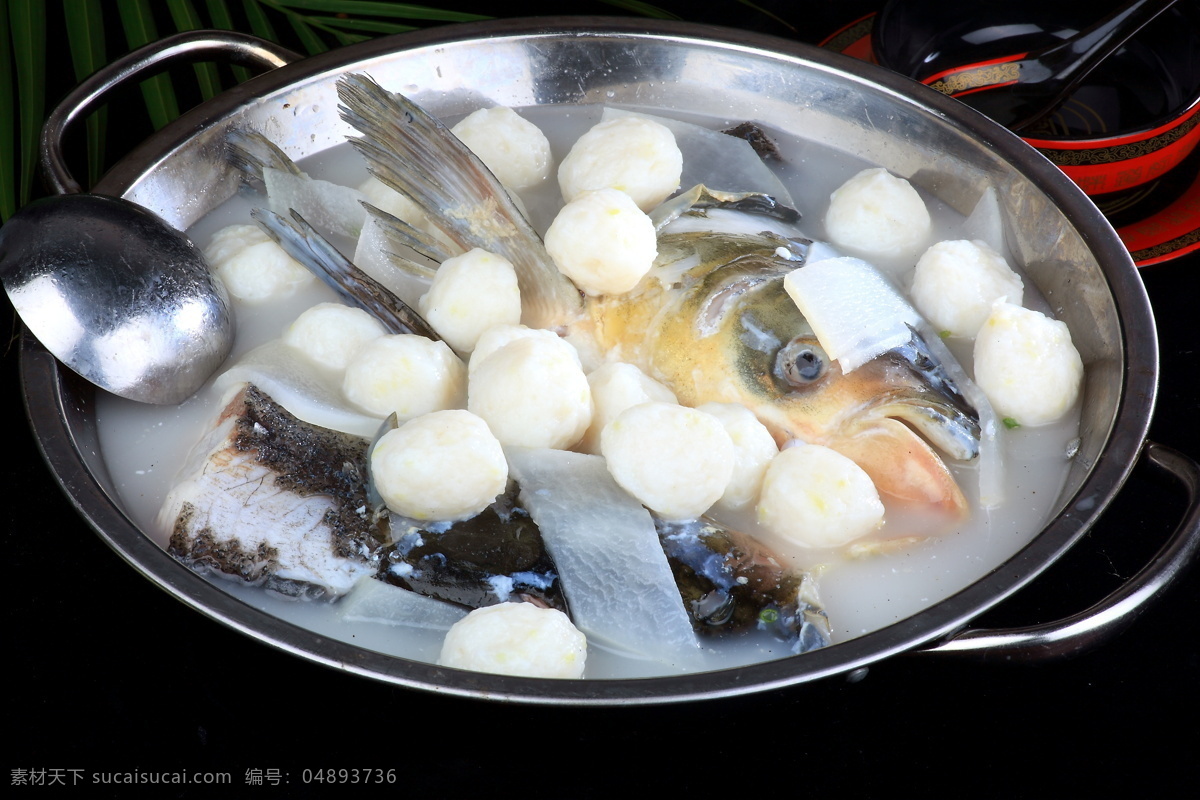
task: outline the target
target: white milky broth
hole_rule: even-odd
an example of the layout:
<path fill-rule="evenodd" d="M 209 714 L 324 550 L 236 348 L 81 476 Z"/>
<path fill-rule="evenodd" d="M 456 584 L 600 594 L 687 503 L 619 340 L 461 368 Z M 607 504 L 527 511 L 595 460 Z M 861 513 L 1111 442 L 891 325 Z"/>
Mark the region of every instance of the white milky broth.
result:
<path fill-rule="evenodd" d="M 951 466 L 975 512 L 960 528 L 931 541 L 880 554 L 851 558 L 831 552 L 787 550 L 777 542 L 770 543 L 817 576 L 819 594 L 832 626 L 835 644 L 901 620 L 960 590 L 1000 564 L 1030 540 L 1051 516 L 1066 476 L 1069 445 L 1077 436 L 1078 408 L 1064 420 L 1048 426 L 1004 431 L 1001 436 L 1007 471 L 1006 500 L 1000 508 L 978 511 L 978 478 L 974 467 Z M 97 406 L 100 442 L 107 466 L 130 518 L 165 548 L 165 533 L 156 530 L 155 517 L 188 452 L 217 411 L 218 393 L 208 387 L 178 407 L 150 407 L 99 392 Z M 436 661 L 442 633 L 341 619 L 335 603 L 289 601 L 215 577 L 211 580 L 249 604 L 324 635 L 373 650 L 419 660 Z M 830 193 L 852 175 L 871 164 L 813 143 L 776 135 L 785 163 L 778 171 L 803 216 L 800 227 L 815 240 L 824 236 L 821 222 Z M 289 298 L 254 308 L 235 307 L 238 335 L 230 363 L 252 348 L 277 337 L 298 314 L 316 303 L 336 300 L 332 292 L 316 281 Z M 555 164 L 560 162 L 575 139 L 601 117 L 599 107 L 520 109 L 522 115 L 538 124 L 550 139 Z M 786 646 L 763 635 L 719 643 L 702 637 L 707 667 L 719 668 L 789 655 Z M 350 146 L 341 146 L 307 160 L 302 166 L 312 176 L 356 187 L 367 175 Z M 188 234 L 203 249 L 217 230 L 229 224 L 250 222 L 249 209 L 266 200 L 248 188 L 197 223 Z M 587 678 L 616 678 L 664 674 L 671 668 L 618 656 L 594 646 L 589 648 Z M 544 233 L 561 202 L 554 176 L 521 196 L 537 231 Z M 936 200 L 924 196 L 933 218 L 935 240 L 960 238 L 961 217 Z M 889 508 L 887 527 L 920 533 L 922 522 Z M 912 264 L 879 263 L 903 286 Z M 718 129 L 742 120 L 688 120 Z M 969 350 L 950 342 L 965 367 L 970 368 Z"/>

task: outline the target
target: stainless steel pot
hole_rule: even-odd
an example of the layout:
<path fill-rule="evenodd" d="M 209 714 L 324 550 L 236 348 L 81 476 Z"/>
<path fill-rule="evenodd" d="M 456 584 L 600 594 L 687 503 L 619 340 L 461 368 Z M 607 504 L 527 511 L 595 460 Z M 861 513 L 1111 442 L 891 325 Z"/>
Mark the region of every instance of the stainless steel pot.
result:
<path fill-rule="evenodd" d="M 367 42 L 305 60 L 239 35 L 205 31 L 167 39 L 114 64 L 64 101 L 45 130 L 43 164 L 60 190 L 72 187 L 58 150 L 64 127 L 99 103 L 110 89 L 151 68 L 212 53 L 276 68 L 195 109 L 139 146 L 94 189 L 140 203 L 184 229 L 233 194 L 240 179 L 223 155 L 226 130 L 243 125 L 267 132 L 298 159 L 342 143 L 348 130 L 336 115 L 335 79 L 346 71 L 365 71 L 442 116 L 466 112 L 486 102 L 517 106 L 614 102 L 665 110 L 753 120 L 837 147 L 905 175 L 958 210 L 968 211 L 987 185 L 996 186 L 1009 219 L 1036 222 L 1006 231 L 1011 249 L 1070 326 L 1087 367 L 1081 444 L 1053 518 L 1029 545 L 976 583 L 908 619 L 824 650 L 747 667 L 679 677 L 627 680 L 544 681 L 457 671 L 378 654 L 301 629 L 247 606 L 178 564 L 140 531 L 123 510 L 100 453 L 93 410 L 94 390 L 56 362 L 28 333 L 23 340 L 22 374 L 29 417 L 51 469 L 79 511 L 110 546 L 140 572 L 180 600 L 235 629 L 305 658 L 391 683 L 457 695 L 553 704 L 622 704 L 676 701 L 760 691 L 858 669 L 882 658 L 907 651 L 1027 658 L 1068 653 L 1096 643 L 1126 626 L 1191 559 L 1200 543 L 1199 468 L 1186 457 L 1145 441 L 1157 384 L 1157 350 L 1152 313 L 1135 267 L 1109 224 L 1073 183 L 1020 139 L 954 101 L 873 66 L 799 44 L 725 29 L 632 20 L 574 18 L 505 21 L 449 27 Z M 1088 531 L 1142 456 L 1177 475 L 1190 494 L 1186 516 L 1150 565 L 1100 604 L 1069 619 L 1021 630 L 972 630 L 969 622 L 1031 581 Z"/>

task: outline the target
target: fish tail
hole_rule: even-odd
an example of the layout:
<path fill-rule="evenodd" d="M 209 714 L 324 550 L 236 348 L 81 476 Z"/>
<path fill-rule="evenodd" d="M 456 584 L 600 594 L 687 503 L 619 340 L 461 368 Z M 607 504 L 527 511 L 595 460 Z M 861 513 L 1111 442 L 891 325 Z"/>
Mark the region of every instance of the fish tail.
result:
<path fill-rule="evenodd" d="M 515 267 L 522 296 L 524 322 L 535 327 L 555 326 L 577 314 L 583 304 L 577 288 L 557 270 L 537 235 L 502 186 L 481 161 L 454 136 L 447 127 L 405 97 L 386 91 L 366 75 L 351 74 L 338 81 L 341 117 L 363 135 L 351 143 L 366 159 L 370 172 L 387 185 L 405 195 L 423 209 L 431 222 L 465 250 L 477 247 L 508 259 Z"/>
<path fill-rule="evenodd" d="M 320 278 L 351 305 L 365 310 L 381 322 L 392 333 L 414 333 L 439 342 L 440 337 L 419 314 L 389 290 L 354 265 L 315 230 L 294 210 L 290 221 L 268 209 L 256 208 L 250 213 L 254 220 L 291 256 Z"/>

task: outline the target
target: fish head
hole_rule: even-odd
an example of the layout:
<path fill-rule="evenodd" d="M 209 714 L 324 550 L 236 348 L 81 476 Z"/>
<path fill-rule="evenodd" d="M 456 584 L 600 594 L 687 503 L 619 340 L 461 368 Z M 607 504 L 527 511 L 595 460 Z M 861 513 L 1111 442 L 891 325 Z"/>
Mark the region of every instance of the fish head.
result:
<path fill-rule="evenodd" d="M 964 461 L 977 456 L 980 436 L 977 415 L 916 331 L 909 343 L 885 353 L 845 375 L 820 344 L 811 326 L 784 289 L 783 278 L 799 264 L 780 255 L 774 240 L 715 243 L 707 236 L 698 258 L 674 283 L 675 298 L 659 312 L 646 343 L 650 370 L 672 387 L 682 403 L 735 402 L 752 410 L 780 445 L 792 440 L 825 445 L 851 458 L 871 477 L 880 493 L 900 503 L 963 515 L 967 504 L 942 455 Z M 660 259 L 670 260 L 697 247 L 697 242 L 672 242 L 670 235 L 660 240 Z"/>

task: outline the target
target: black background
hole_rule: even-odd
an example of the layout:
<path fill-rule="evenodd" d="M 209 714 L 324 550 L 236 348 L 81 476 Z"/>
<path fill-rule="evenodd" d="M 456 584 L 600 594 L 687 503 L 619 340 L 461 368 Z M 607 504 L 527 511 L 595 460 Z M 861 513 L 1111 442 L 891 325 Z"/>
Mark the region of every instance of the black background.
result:
<path fill-rule="evenodd" d="M 1200 655 L 1200 573 L 1193 569 L 1121 637 L 1083 656 L 1043 663 L 985 663 L 911 654 L 878 662 L 860 682 L 834 678 L 758 695 L 673 706 L 620 709 L 554 709 L 455 699 L 382 685 L 297 659 L 229 630 L 173 600 L 133 572 L 78 519 L 43 465 L 18 406 L 21 399 L 15 340 L 4 352 L 3 550 L 0 573 L 7 579 L 4 778 L 8 784 L 16 770 L 70 771 L 211 770 L 233 773 L 233 796 L 302 796 L 331 787 L 302 783 L 303 769 L 396 769 L 396 795 L 609 796 L 643 787 L 672 792 L 728 788 L 749 795 L 879 796 L 903 791 L 923 796 L 1024 797 L 1176 794 L 1193 773 Z M 1186 505 L 1180 488 L 1142 464 L 1098 527 L 1033 585 L 978 623 L 1003 625 L 1047 622 L 1090 605 L 1138 570 L 1178 523 Z M 1196 304 L 1200 296 L 1200 251 L 1142 271 L 1157 318 L 1161 355 L 1160 392 L 1151 439 L 1199 457 Z M 815 3 L 806 30 L 792 34 L 735 3 L 675 4 L 686 18 L 755 28 L 814 42 L 860 12 L 862 3 Z M 287 785 L 245 786 L 246 770 L 279 770 Z M 82 792 L 81 787 L 14 787 L 23 797 Z M 156 796 L 209 796 L 204 786 L 156 790 Z M 340 792 L 351 797 L 363 786 L 346 786 Z M 100 786 L 100 795 L 126 794 Z"/>

